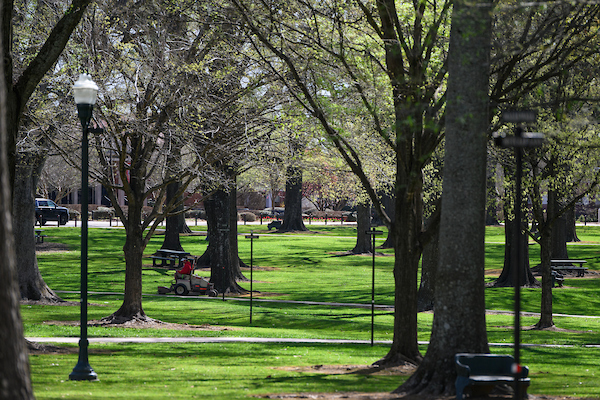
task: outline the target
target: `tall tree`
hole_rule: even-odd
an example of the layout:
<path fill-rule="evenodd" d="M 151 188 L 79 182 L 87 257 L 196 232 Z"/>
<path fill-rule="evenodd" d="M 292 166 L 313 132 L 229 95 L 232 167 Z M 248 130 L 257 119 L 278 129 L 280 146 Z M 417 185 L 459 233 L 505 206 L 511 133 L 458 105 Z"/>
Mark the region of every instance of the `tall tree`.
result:
<path fill-rule="evenodd" d="M 417 273 L 424 236 L 422 221 L 422 169 L 429 161 L 429 157 L 441 139 L 439 125 L 444 97 L 440 95 L 445 77 L 445 32 L 451 2 L 413 3 L 411 11 L 401 16 L 393 0 L 383 0 L 373 3 L 357 2 L 357 8 L 345 6 L 341 13 L 336 4 L 323 3 L 318 5 L 298 2 L 294 4 L 292 15 L 283 14 L 277 7 L 261 9 L 259 5 L 241 1 L 234 1 L 253 36 L 266 50 L 265 61 L 271 60 L 273 55 L 283 62 L 284 72 L 278 63 L 267 64 L 275 74 L 281 78 L 307 111 L 318 120 L 327 136 L 365 188 L 374 206 L 394 236 L 395 261 L 394 274 L 396 288 L 393 348 L 380 364 L 417 363 L 422 359 L 417 343 L 416 299 L 417 295 Z M 359 105 L 355 112 L 370 122 L 371 140 L 392 153 L 391 162 L 396 167 L 394 179 L 395 215 L 393 219 L 386 212 L 372 182 L 363 168 L 363 161 L 352 139 L 336 117 L 344 114 L 346 104 Z M 361 24 L 367 20 L 367 29 Z"/>
<path fill-rule="evenodd" d="M 456 372 L 454 364 L 454 354 L 462 352 L 489 353 L 485 320 L 484 282 L 486 179 L 486 163 L 490 108 L 488 95 L 490 66 L 492 6 L 492 1 L 482 1 L 474 3 L 454 2 L 448 61 L 448 77 L 445 154 L 439 246 L 440 256 L 436 278 L 435 299 L 435 309 L 431 340 L 423 361 L 413 375 L 398 388 L 397 392 L 440 394 L 453 395 Z"/>
<path fill-rule="evenodd" d="M 576 129 L 568 126 L 577 109 L 586 110 L 583 114 L 589 114 L 589 102 L 598 100 L 598 94 L 588 81 L 599 73 L 595 58 L 599 44 L 599 24 L 600 8 L 596 5 L 577 3 L 555 3 L 543 9 L 527 8 L 516 14 L 512 10 L 500 9 L 496 16 L 495 25 L 497 33 L 494 39 L 493 83 L 491 93 L 492 100 L 501 107 L 525 107 L 538 109 L 540 117 L 536 127 L 550 138 L 549 144 L 538 151 L 525 153 L 525 165 L 529 172 L 524 183 L 531 182 L 529 189 L 535 223 L 540 235 L 542 288 L 542 315 L 537 325 L 541 328 L 553 325 L 552 314 L 552 284 L 550 262 L 552 255 L 552 240 L 557 236 L 553 228 L 557 220 L 586 193 L 578 191 L 562 190 L 564 186 L 575 187 L 565 182 L 581 183 L 582 191 L 593 189 L 598 174 L 588 167 L 587 162 L 597 157 L 586 155 L 579 159 L 573 158 L 574 154 L 582 155 L 582 143 L 574 139 L 594 130 L 594 125 L 575 123 Z M 549 198 L 547 211 L 543 211 L 542 202 L 545 192 Z M 583 176 L 576 172 L 586 166 Z M 564 166 L 563 160 L 574 160 Z M 571 165 L 579 165 L 574 170 Z"/>
<path fill-rule="evenodd" d="M 173 177 L 175 182 L 168 184 L 166 190 L 166 202 L 174 204 L 174 209 L 166 217 L 166 226 L 164 240 L 161 249 L 166 249 L 179 251 L 183 251 L 180 239 L 180 233 L 192 233 L 185 221 L 185 216 L 184 197 L 181 193 L 181 183 L 177 177 Z M 171 165 L 170 170 L 176 170 L 175 165 L 181 161 L 181 148 L 182 144 L 178 143 L 172 143 L 171 150 L 167 156 L 167 163 Z"/>
<path fill-rule="evenodd" d="M 7 63 L 0 63 L 0 203 L 4 205 L 0 213 L 0 289 L 0 317 L 3 322 L 0 326 L 0 335 L 2 339 L 2 355 L 0 359 L 0 398 L 26 400 L 34 399 L 29 367 L 27 351 L 23 334 L 23 328 L 20 313 L 19 290 L 17 282 L 16 263 L 14 250 L 15 244 L 12 229 L 11 204 L 12 204 L 10 164 L 9 153 L 15 149 L 10 144 L 10 137 L 8 127 L 7 102 L 10 79 L 12 71 L 6 71 Z M 0 32 L 10 31 L 11 20 L 5 16 L 13 11 L 3 8 L 7 5 L 3 3 L 2 14 L 0 21 Z M 5 49 L 10 48 L 10 36 L 0 35 L 0 53 L 6 55 Z"/>
<path fill-rule="evenodd" d="M 44 150 L 31 149 L 27 151 L 19 151 L 15 176 L 13 211 L 15 215 L 19 215 L 18 219 L 19 223 L 14 226 L 15 243 L 35 243 L 34 232 L 32 228 L 35 224 L 35 189 L 46 155 Z M 16 247 L 17 258 L 23 267 L 18 269 L 18 275 L 20 294 L 22 299 L 58 302 L 63 301 L 48 286 L 40 274 L 34 245 L 24 246 Z"/>
<path fill-rule="evenodd" d="M 577 123 L 575 132 L 572 124 L 561 124 L 560 132 L 553 133 L 546 146 L 534 156 L 528 158 L 532 170 L 531 197 L 533 215 L 539 232 L 540 255 L 541 259 L 540 268 L 542 284 L 541 316 L 535 327 L 542 329 L 555 326 L 552 315 L 552 290 L 551 259 L 566 257 L 565 221 L 564 216 L 578 202 L 584 197 L 597 191 L 600 180 L 600 173 L 597 169 L 598 151 L 598 131 L 597 124 L 589 124 L 585 118 L 586 123 Z M 546 192 L 547 206 L 543 206 L 543 192 Z M 545 186 L 548 190 L 542 191 Z"/>
<path fill-rule="evenodd" d="M 8 45 L 3 48 L 3 59 L 5 63 L 5 82 L 7 89 L 7 105 L 8 159 L 9 171 L 14 178 L 14 167 L 16 163 L 16 144 L 21 118 L 28 100 L 45 74 L 56 62 L 66 45 L 73 31 L 77 26 L 91 0 L 74 0 L 69 4 L 65 4 L 62 16 L 52 27 L 45 40 L 41 43 L 37 52 L 25 66 L 21 62 L 22 58 L 15 59 L 12 46 Z M 13 35 L 13 2 L 3 3 L 1 18 L 3 22 L 1 33 L 4 43 L 12 43 Z"/>
<path fill-rule="evenodd" d="M 390 351 L 380 364 L 393 364 L 406 361 L 418 363 L 421 358 L 416 339 L 417 270 L 423 247 L 434 235 L 423 228 L 423 169 L 443 137 L 445 93 L 447 36 L 451 2 L 438 1 L 403 4 L 401 11 L 395 1 L 356 2 L 356 9 L 344 3 L 343 13 L 336 3 L 314 3 L 299 2 L 283 7 L 277 3 L 255 3 L 243 0 L 234 0 L 251 34 L 262 48 L 266 67 L 282 80 L 304 108 L 320 122 L 325 133 L 365 188 L 376 210 L 389 228 L 395 251 L 395 307 L 394 338 Z M 570 5 L 558 5 L 545 14 L 546 24 L 538 24 L 537 10 L 523 14 L 536 20 L 535 24 L 524 23 L 518 34 L 507 29 L 507 36 L 516 35 L 517 48 L 507 46 L 508 42 L 499 36 L 494 44 L 494 81 L 491 91 L 495 104 L 507 104 L 536 89 L 543 82 L 561 71 L 576 58 L 594 53 L 593 46 L 588 46 L 592 37 L 580 23 L 594 19 L 593 13 L 587 12 L 562 21 L 565 15 L 555 12 Z M 352 111 L 370 122 L 373 133 L 372 140 L 393 153 L 391 161 L 396 167 L 393 183 L 395 204 L 393 216 L 385 210 L 374 186 L 363 168 L 363 159 L 347 130 L 337 122 L 347 115 L 348 105 L 362 103 L 362 108 L 352 107 Z M 567 39 L 549 47 L 541 45 L 552 32 Z M 499 22 L 509 24 L 514 20 L 510 17 Z M 576 4 L 572 9 L 584 9 Z"/>
<path fill-rule="evenodd" d="M 241 271 L 241 261 L 238 254 L 237 231 L 237 217 L 235 179 L 232 180 L 230 185 L 222 185 L 210 196 L 204 201 L 207 217 L 209 244 L 205 253 L 199 260 L 200 264 L 209 265 L 211 269 L 211 280 L 217 292 L 223 294 L 237 294 L 248 292 L 238 284 L 237 280 L 246 280 Z M 236 173 L 233 169 L 229 169 L 230 176 Z"/>
<path fill-rule="evenodd" d="M 33 208 L 30 191 L 35 191 L 35 183 L 25 179 L 15 179 L 18 161 L 17 146 L 19 131 L 27 104 L 43 77 L 59 58 L 71 35 L 85 12 L 90 0 L 75 0 L 70 3 L 57 3 L 53 5 L 56 19 L 49 18 L 43 4 L 32 13 L 30 7 L 19 7 L 14 1 L 3 3 L 0 18 L 3 22 L 0 34 L 5 45 L 2 50 L 5 71 L 4 75 L 7 99 L 6 106 L 7 152 L 11 186 L 15 204 L 13 219 L 18 242 L 19 257 L 24 260 L 20 266 L 19 276 L 22 296 L 36 300 L 57 300 L 57 296 L 50 290 L 39 273 L 34 249 L 32 216 Z M 14 30 L 17 30 L 20 41 L 14 42 Z M 21 47 L 23 40 L 28 42 L 26 48 Z M 24 196 L 14 196 L 15 191 Z M 24 53 L 15 54 L 16 50 Z"/>
<path fill-rule="evenodd" d="M 125 227 L 126 237 L 123 248 L 126 266 L 124 300 L 120 308 L 106 319 L 117 322 L 135 319 L 143 321 L 148 319 L 142 307 L 142 258 L 144 250 L 159 223 L 176 208 L 186 189 L 195 179 L 204 179 L 209 182 L 216 177 L 203 154 L 189 144 L 200 130 L 198 120 L 182 123 L 182 118 L 196 115 L 194 104 L 188 100 L 197 95 L 201 87 L 196 85 L 205 71 L 197 66 L 203 62 L 211 46 L 211 32 L 201 24 L 206 12 L 201 5 L 190 7 L 186 4 L 166 1 L 135 7 L 129 1 L 116 5 L 111 2 L 100 2 L 93 18 L 86 20 L 89 29 L 81 31 L 74 45 L 89 48 L 95 62 L 89 62 L 89 68 L 102 89 L 95 113 L 97 124 L 89 140 L 97 153 L 97 168 L 91 168 L 91 176 L 104 186 L 116 212 Z M 166 201 L 167 186 L 178 181 L 181 185 L 170 200 Z M 181 150 L 178 163 L 166 162 L 174 146 Z M 128 206 L 122 206 L 118 200 L 118 191 L 124 191 Z M 153 206 L 146 208 L 146 200 L 155 199 Z M 115 169 L 119 179 L 114 179 Z M 79 160 L 72 160 L 76 166 Z"/>

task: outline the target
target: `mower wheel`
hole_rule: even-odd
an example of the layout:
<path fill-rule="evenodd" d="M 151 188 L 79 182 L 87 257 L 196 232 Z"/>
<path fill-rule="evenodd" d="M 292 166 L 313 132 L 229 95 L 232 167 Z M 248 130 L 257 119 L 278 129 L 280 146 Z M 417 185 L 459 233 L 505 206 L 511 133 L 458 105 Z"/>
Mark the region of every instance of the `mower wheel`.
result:
<path fill-rule="evenodd" d="M 174 292 L 178 295 L 187 295 L 189 291 L 188 290 L 186 286 L 182 284 L 177 284 L 174 289 Z"/>
<path fill-rule="evenodd" d="M 216 297 L 218 296 L 218 292 L 214 289 L 211 289 L 207 291 L 208 296 L 211 297 Z"/>

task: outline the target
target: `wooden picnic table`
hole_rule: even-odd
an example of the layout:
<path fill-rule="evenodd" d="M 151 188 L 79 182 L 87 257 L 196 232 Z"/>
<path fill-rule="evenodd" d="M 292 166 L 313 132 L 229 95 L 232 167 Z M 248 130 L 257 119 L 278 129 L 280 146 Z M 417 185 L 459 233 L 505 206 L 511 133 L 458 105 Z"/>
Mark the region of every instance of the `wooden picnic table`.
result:
<path fill-rule="evenodd" d="M 583 277 L 588 268 L 582 266 L 588 261 L 584 260 L 560 259 L 551 260 L 551 266 L 552 270 L 557 271 L 569 271 L 567 272 L 573 271 L 577 272 L 577 277 Z M 573 264 L 577 264 L 579 266 L 574 266 Z"/>
<path fill-rule="evenodd" d="M 173 250 L 165 249 L 158 249 L 151 257 L 149 257 L 153 259 L 153 266 L 156 267 L 156 261 L 159 260 L 161 261 L 160 266 L 163 267 L 168 265 L 172 268 L 175 268 L 175 261 L 177 261 L 178 268 L 181 265 L 182 261 L 189 258 L 191 255 L 189 252 Z"/>

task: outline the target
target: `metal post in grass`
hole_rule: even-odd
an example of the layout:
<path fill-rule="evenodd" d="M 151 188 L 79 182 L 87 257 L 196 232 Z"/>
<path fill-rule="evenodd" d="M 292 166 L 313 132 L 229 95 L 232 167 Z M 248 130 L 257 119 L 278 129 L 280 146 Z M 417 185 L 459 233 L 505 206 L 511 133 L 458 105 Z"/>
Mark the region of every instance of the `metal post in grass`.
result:
<path fill-rule="evenodd" d="M 252 230 L 251 229 L 250 234 L 251 235 L 246 235 L 245 238 L 250 239 L 250 319 L 249 317 L 250 324 L 252 324 L 253 298 L 253 241 L 254 239 L 258 239 L 259 237 L 258 235 L 254 235 Z"/>
<path fill-rule="evenodd" d="M 81 74 L 78 80 L 74 85 L 73 89 L 75 102 L 78 110 L 78 114 L 82 127 L 82 163 L 81 167 L 82 175 L 81 189 L 82 193 L 81 204 L 81 217 L 82 221 L 81 230 L 81 302 L 79 354 L 78 362 L 69 376 L 69 380 L 97 380 L 97 375 L 90 365 L 88 359 L 87 318 L 87 278 L 88 270 L 87 266 L 88 250 L 88 143 L 89 124 L 92 116 L 93 107 L 96 102 L 97 97 L 98 87 L 88 74 Z"/>
<path fill-rule="evenodd" d="M 374 344 L 374 328 L 375 306 L 375 247 L 376 235 L 384 233 L 381 231 L 377 231 L 375 227 L 372 227 L 372 229 L 366 232 L 372 239 L 372 280 L 371 313 L 371 346 L 375 345 Z"/>
<path fill-rule="evenodd" d="M 502 120 L 506 123 L 517 123 L 514 132 L 514 136 L 495 136 L 496 145 L 507 148 L 511 147 L 515 149 L 516 168 L 515 179 L 515 223 L 517 231 L 516 252 L 517 263 L 515 263 L 513 279 L 514 283 L 514 355 L 515 363 L 513 367 L 514 379 L 514 398 L 517 400 L 522 400 L 522 392 L 519 383 L 522 369 L 520 363 L 520 351 L 521 343 L 520 334 L 521 280 L 521 274 L 523 258 L 523 249 L 522 242 L 523 232 L 521 228 L 522 210 L 522 195 L 521 191 L 522 169 L 522 149 L 526 147 L 540 147 L 544 142 L 544 136 L 540 133 L 536 133 L 524 132 L 521 123 L 528 122 L 535 122 L 536 118 L 536 113 L 528 110 L 526 111 L 508 111 L 502 113 Z"/>

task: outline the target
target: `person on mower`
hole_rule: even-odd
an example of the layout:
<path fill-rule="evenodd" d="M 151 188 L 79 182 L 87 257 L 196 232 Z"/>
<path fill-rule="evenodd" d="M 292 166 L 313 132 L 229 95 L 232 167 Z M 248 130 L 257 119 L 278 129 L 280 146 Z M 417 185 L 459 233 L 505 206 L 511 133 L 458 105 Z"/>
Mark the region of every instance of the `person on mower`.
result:
<path fill-rule="evenodd" d="M 184 275 L 190 275 L 192 272 L 193 268 L 192 267 L 192 263 L 188 260 L 186 260 L 185 259 L 183 268 L 179 270 L 177 270 L 177 273 Z"/>

